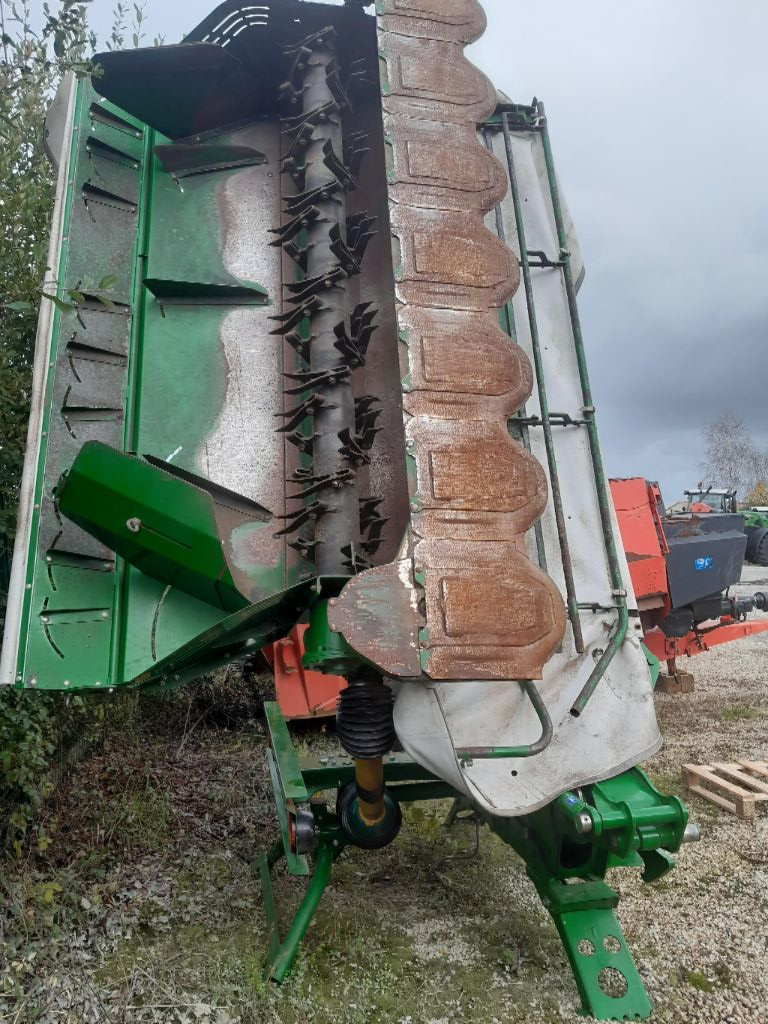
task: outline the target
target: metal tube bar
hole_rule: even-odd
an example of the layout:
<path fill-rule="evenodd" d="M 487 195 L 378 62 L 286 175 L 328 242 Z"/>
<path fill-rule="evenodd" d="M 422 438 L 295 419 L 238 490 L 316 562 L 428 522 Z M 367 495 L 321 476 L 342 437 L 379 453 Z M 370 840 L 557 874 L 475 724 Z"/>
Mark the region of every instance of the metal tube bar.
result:
<path fill-rule="evenodd" d="M 547 568 L 546 552 L 544 542 L 542 525 L 539 518 L 534 525 L 534 533 L 539 567 L 546 572 Z M 498 203 L 495 208 L 495 218 L 497 234 L 500 240 L 506 244 L 506 233 L 503 218 L 502 206 Z M 504 306 L 505 317 L 510 337 L 514 338 L 516 331 L 512 303 L 510 299 Z M 523 422 L 520 426 L 520 433 L 523 446 L 530 454 L 531 449 L 528 425 Z M 484 127 L 483 136 L 486 149 L 493 154 L 493 147 L 488 130 Z M 524 418 L 526 413 L 524 404 L 521 411 Z"/>
<path fill-rule="evenodd" d="M 386 809 L 384 798 L 384 769 L 382 756 L 375 758 L 360 758 L 355 761 L 355 779 L 358 797 L 358 811 L 364 824 L 369 827 L 377 825 L 385 819 Z"/>
<path fill-rule="evenodd" d="M 532 757 L 544 751 L 551 743 L 553 736 L 553 727 L 551 719 L 541 696 L 535 684 L 530 680 L 519 681 L 532 704 L 542 727 L 541 737 L 531 744 L 514 747 L 471 747 L 457 748 L 455 752 L 459 760 L 481 759 L 496 759 Z"/>
<path fill-rule="evenodd" d="M 331 870 L 336 854 L 330 843 L 321 843 L 317 852 L 314 872 L 304 897 L 293 919 L 285 938 L 280 945 L 280 949 L 270 966 L 269 976 L 277 983 L 282 983 L 291 967 L 299 946 L 304 937 L 322 896 L 329 882 Z"/>
<path fill-rule="evenodd" d="M 545 161 L 558 241 L 584 405 L 583 415 L 586 420 L 604 543 L 609 566 L 611 584 L 618 611 L 616 628 L 608 644 L 571 709 L 571 716 L 580 717 L 611 663 L 627 637 L 629 618 L 626 595 L 613 528 L 610 499 L 595 420 L 594 407 L 587 364 L 567 236 L 555 170 L 544 105 L 539 101 L 536 108 L 542 137 Z"/>
<path fill-rule="evenodd" d="M 562 561 L 566 592 L 568 614 L 572 627 L 576 651 L 580 654 L 584 652 L 584 643 L 564 512 L 555 450 L 551 426 L 540 340 L 520 196 L 507 113 L 502 112 L 502 125 L 518 239 L 521 266 L 531 334 L 531 342 L 539 399 L 541 420 L 550 476 L 552 497 Z"/>

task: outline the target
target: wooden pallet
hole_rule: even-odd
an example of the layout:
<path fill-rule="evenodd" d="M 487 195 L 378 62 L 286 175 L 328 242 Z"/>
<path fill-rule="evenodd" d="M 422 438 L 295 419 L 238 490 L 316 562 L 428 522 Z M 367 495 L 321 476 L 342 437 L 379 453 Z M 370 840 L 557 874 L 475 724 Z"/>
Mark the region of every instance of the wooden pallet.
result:
<path fill-rule="evenodd" d="M 754 820 L 756 813 L 756 802 L 768 801 L 768 762 L 760 761 L 741 760 L 733 763 L 714 762 L 706 765 L 685 764 L 682 769 L 683 781 L 689 790 L 745 820 Z"/>

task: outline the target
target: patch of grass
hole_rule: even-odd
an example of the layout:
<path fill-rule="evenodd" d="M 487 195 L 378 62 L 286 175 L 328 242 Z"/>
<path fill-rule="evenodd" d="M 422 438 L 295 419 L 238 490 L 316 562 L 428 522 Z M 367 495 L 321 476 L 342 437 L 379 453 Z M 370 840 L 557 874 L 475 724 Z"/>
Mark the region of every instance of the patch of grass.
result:
<path fill-rule="evenodd" d="M 755 720 L 762 717 L 762 711 L 756 708 L 744 706 L 736 706 L 725 709 L 721 714 L 721 720 L 726 721 Z"/>
<path fill-rule="evenodd" d="M 556 933 L 513 852 L 483 829 L 480 850 L 475 854 L 473 824 L 442 828 L 448 803 L 407 808 L 401 840 L 376 854 L 349 849 L 335 866 L 331 883 L 310 926 L 286 985 L 278 988 L 263 979 L 267 940 L 258 887 L 246 880 L 247 866 L 217 850 L 201 851 L 174 872 L 172 906 L 162 928 L 145 927 L 120 943 L 96 976 L 102 993 L 131 993 L 133 1003 L 209 1007 L 215 1024 L 223 1012 L 246 1024 L 425 1024 L 429 1021 L 461 1021 L 465 1024 L 486 1024 L 494 1019 L 511 1024 L 552 1024 L 561 1019 L 561 1006 L 575 1007 L 578 999 Z M 281 931 L 284 935 L 306 885 L 277 870 L 274 879 Z M 553 959 L 562 965 L 562 978 L 554 984 L 543 980 Z M 194 894 L 198 895 L 191 920 L 186 906 Z M 136 1022 L 146 1019 L 136 1010 Z"/>
<path fill-rule="evenodd" d="M 715 985 L 702 973 L 698 971 L 690 971 L 683 968 L 682 973 L 683 980 L 696 989 L 706 993 L 712 993 L 715 989 Z"/>
<path fill-rule="evenodd" d="M 678 772 L 668 771 L 654 771 L 646 769 L 651 782 L 663 795 L 683 797 L 686 792 L 681 776 Z"/>
<path fill-rule="evenodd" d="M 149 783 L 144 790 L 125 799 L 118 808 L 118 822 L 129 845 L 139 845 L 148 852 L 157 852 L 163 847 L 166 836 L 169 816 L 169 804 L 167 794 Z"/>

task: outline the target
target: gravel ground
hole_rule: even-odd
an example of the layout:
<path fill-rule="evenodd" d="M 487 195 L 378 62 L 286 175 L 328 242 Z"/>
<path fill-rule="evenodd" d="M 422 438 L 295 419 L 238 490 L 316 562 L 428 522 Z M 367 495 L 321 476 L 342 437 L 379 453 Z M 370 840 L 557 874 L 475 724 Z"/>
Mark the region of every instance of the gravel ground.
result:
<path fill-rule="evenodd" d="M 250 858 L 274 839 L 275 827 L 264 767 L 264 729 L 258 720 L 227 729 L 214 727 L 215 714 L 170 716 L 153 703 L 136 735 L 115 738 L 71 776 L 44 820 L 46 850 L 29 848 L 25 862 L 0 869 L 0 1021 L 52 1024 L 272 1024 L 449 1024 L 495 1024 L 578 1024 L 578 996 L 557 936 L 513 852 L 483 831 L 477 852 L 473 826 L 463 823 L 447 834 L 441 825 L 445 806 L 410 808 L 398 843 L 374 855 L 352 850 L 341 859 L 288 985 L 276 991 L 260 978 L 265 942 L 259 891 L 250 874 Z M 756 823 L 742 822 L 693 795 L 687 799 L 703 840 L 682 850 L 676 870 L 657 884 L 644 887 L 636 871 L 616 871 L 609 880 L 622 893 L 619 918 L 655 1006 L 655 1024 L 768 1024 L 768 806 L 759 807 Z M 646 767 L 659 788 L 682 795 L 679 766 L 686 762 L 768 757 L 768 633 L 712 651 L 690 662 L 697 681 L 694 694 L 656 697 L 666 746 Z M 300 897 L 302 884 L 278 876 L 277 900 L 290 908 Z M 745 568 L 743 592 L 768 587 L 768 570 Z M 309 748 L 326 744 L 324 735 L 302 729 L 299 740 Z"/>

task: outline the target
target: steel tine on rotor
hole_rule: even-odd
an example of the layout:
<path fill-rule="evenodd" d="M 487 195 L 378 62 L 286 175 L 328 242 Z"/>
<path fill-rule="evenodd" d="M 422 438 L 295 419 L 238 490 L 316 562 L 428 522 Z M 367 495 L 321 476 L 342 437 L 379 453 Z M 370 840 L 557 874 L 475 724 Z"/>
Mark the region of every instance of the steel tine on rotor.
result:
<path fill-rule="evenodd" d="M 343 132 L 344 117 L 353 110 L 349 91 L 366 77 L 366 62 L 357 60 L 349 69 L 348 81 L 343 83 L 336 49 L 336 32 L 324 27 L 285 50 L 287 73 L 277 95 L 286 112 L 280 127 L 286 143 L 280 171 L 296 185 L 294 194 L 283 196 L 284 222 L 271 233 L 296 268 L 296 279 L 285 282 L 284 310 L 276 316 L 274 333 L 282 335 L 299 363 L 285 368 L 285 395 L 303 399 L 277 415 L 285 422 L 277 428 L 304 458 L 311 458 L 312 470 L 302 466 L 289 477 L 287 501 L 303 503 L 299 511 L 287 513 L 290 524 L 280 535 L 309 524 L 314 529 L 311 543 L 305 537 L 293 547 L 314 560 L 318 575 L 350 575 L 365 562 L 360 553 L 363 533 L 381 532 L 383 520 L 372 521 L 370 507 L 360 507 L 356 485 L 357 469 L 369 463 L 380 413 L 373 396 L 354 397 L 352 374 L 365 366 L 366 353 L 375 328 L 376 311 L 369 301 L 348 309 L 346 282 L 360 273 L 366 250 L 374 236 L 376 219 L 364 211 L 346 214 L 346 196 L 357 188 L 368 139 L 363 131 Z"/>

